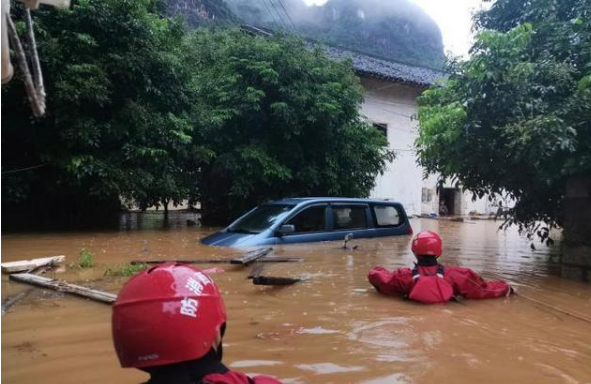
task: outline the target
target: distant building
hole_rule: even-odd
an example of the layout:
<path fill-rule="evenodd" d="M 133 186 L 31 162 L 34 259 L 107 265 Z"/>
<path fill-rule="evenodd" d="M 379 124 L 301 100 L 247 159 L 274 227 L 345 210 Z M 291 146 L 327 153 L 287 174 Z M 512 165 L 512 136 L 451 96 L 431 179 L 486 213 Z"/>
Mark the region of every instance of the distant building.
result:
<path fill-rule="evenodd" d="M 409 215 L 416 215 L 436 213 L 438 215 L 465 215 L 472 213 L 487 215 L 497 212 L 498 206 L 486 197 L 473 201 L 469 191 L 447 184 L 437 193 L 437 175 L 431 175 L 424 180 L 424 169 L 417 164 L 417 155 L 414 143 L 418 135 L 418 123 L 416 116 L 418 109 L 416 99 L 425 89 L 434 84 L 436 80 L 447 77 L 444 72 L 424 67 L 384 59 L 334 46 L 321 45 L 329 57 L 335 60 L 350 60 L 366 91 L 365 100 L 361 109 L 362 115 L 387 137 L 389 147 L 396 152 L 396 159 L 389 164 L 384 174 L 377 177 L 376 184 L 369 197 L 394 200 L 402 203 Z M 242 26 L 243 31 L 268 37 L 274 32 L 265 28 L 250 26 Z M 319 43 L 309 42 L 310 47 L 317 47 Z"/>
<path fill-rule="evenodd" d="M 365 98 L 361 112 L 373 125 L 387 136 L 390 148 L 396 152 L 396 158 L 388 167 L 385 173 L 377 178 L 375 187 L 371 193 L 371 197 L 395 200 L 403 203 L 409 215 L 429 214 L 431 213 L 455 215 L 465 215 L 472 212 L 480 214 L 488 214 L 497 212 L 497 206 L 486 198 L 478 199 L 472 202 L 472 193 L 447 185 L 437 194 L 437 178 L 434 174 L 423 180 L 425 170 L 417 164 L 416 151 L 414 142 L 418 135 L 418 123 L 416 116 L 418 109 L 416 99 L 423 91 L 437 80 L 446 77 L 445 73 L 432 69 L 377 58 L 369 55 L 329 46 L 325 48 L 327 55 L 336 60 L 350 59 L 366 91 Z"/>

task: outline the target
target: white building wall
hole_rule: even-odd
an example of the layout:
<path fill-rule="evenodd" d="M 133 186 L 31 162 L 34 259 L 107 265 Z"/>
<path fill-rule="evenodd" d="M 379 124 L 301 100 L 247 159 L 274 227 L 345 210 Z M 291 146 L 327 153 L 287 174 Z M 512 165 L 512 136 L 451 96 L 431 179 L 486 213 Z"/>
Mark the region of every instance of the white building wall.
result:
<path fill-rule="evenodd" d="M 371 197 L 395 200 L 401 202 L 409 215 L 421 214 L 422 170 L 416 163 L 416 153 L 414 149 L 414 141 L 418 134 L 418 122 L 413 118 L 417 111 L 416 99 L 420 94 L 420 89 L 399 84 L 371 78 L 362 78 L 362 83 L 366 90 L 365 101 L 362 107 L 362 113 L 369 121 L 376 123 L 387 124 L 387 128 L 389 147 L 396 152 L 396 158 L 388 167 L 385 173 L 377 178 L 375 187 L 371 193 Z"/>
<path fill-rule="evenodd" d="M 377 177 L 376 185 L 369 195 L 373 198 L 388 199 L 401 202 L 409 215 L 429 214 L 433 212 L 438 213 L 439 203 L 439 197 L 437 193 L 437 175 L 431 175 L 423 181 L 423 169 L 417 163 L 414 142 L 418 135 L 418 122 L 415 118 L 418 110 L 416 99 L 423 89 L 377 79 L 363 77 L 362 83 L 366 91 L 364 104 L 361 113 L 372 123 L 387 124 L 389 148 L 396 152 L 396 158 L 387 168 L 384 174 Z M 497 212 L 496 204 L 489 202 L 487 197 L 472 201 L 472 192 L 462 191 L 460 214 L 466 215 L 473 211 L 483 215 Z M 454 188 L 451 184 L 445 188 Z"/>

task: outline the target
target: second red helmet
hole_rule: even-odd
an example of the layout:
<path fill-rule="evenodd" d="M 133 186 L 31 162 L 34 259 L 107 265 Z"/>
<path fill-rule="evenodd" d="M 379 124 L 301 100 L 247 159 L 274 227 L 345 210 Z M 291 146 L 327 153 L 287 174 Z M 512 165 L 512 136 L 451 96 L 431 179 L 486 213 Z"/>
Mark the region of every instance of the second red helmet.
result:
<path fill-rule="evenodd" d="M 413 240 L 411 248 L 413 253 L 417 257 L 425 255 L 429 255 L 433 256 L 438 257 L 442 254 L 442 241 L 440 237 L 436 232 L 430 231 L 425 230 L 420 232 L 419 232 Z"/>
<path fill-rule="evenodd" d="M 216 286 L 209 276 L 197 269 L 187 265 L 168 263 L 150 268 L 129 280 L 121 290 L 113 307 L 112 326 L 114 345 L 122 367 L 134 367 L 138 368 L 163 365 L 198 359 L 207 354 L 216 341 L 217 335 L 226 322 L 226 312 L 222 298 Z"/>

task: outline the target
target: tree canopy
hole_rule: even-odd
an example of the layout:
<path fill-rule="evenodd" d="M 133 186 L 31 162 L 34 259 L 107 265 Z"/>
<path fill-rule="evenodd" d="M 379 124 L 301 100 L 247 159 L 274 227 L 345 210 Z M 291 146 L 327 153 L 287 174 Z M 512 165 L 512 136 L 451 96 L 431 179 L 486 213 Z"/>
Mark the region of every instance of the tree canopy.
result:
<path fill-rule="evenodd" d="M 522 228 L 530 228 L 539 220 L 552 224 L 560 224 L 566 181 L 572 176 L 591 173 L 591 3 L 587 0 L 535 0 L 497 0 L 490 9 L 476 16 L 477 37 L 468 60 L 450 63 L 450 79 L 425 92 L 419 100 L 420 135 L 417 141 L 420 162 L 428 172 L 439 174 L 441 179 L 454 179 L 478 196 L 507 194 L 517 202 L 511 211 L 508 223 L 518 222 Z"/>
<path fill-rule="evenodd" d="M 185 32 L 182 26 L 159 16 L 163 8 L 161 3 L 149 0 L 128 1 L 114 0 L 103 1 L 81 0 L 70 10 L 41 9 L 35 13 L 36 33 L 48 96 L 47 116 L 41 119 L 32 119 L 19 82 L 14 80 L 3 92 L 3 111 L 2 154 L 3 170 L 41 164 L 45 167 L 29 172 L 16 173 L 3 178 L 2 188 L 3 204 L 7 208 L 29 209 L 43 212 L 52 208 L 70 216 L 83 210 L 109 201 L 109 206 L 116 206 L 120 197 L 152 203 L 163 198 L 182 199 L 188 192 L 184 180 L 192 170 L 180 166 L 188 155 L 187 149 L 194 128 L 187 116 L 192 100 L 191 90 L 185 85 L 189 80 L 187 67 L 182 61 L 181 45 Z"/>
<path fill-rule="evenodd" d="M 164 17 L 166 10 L 162 2 L 149 0 L 80 0 L 69 10 L 43 9 L 35 12 L 36 34 L 48 95 L 47 117 L 32 119 L 21 82 L 15 81 L 3 87 L 2 140 L 2 204 L 6 214 L 13 213 L 27 217 L 76 220 L 83 216 L 93 221 L 118 210 L 120 200 L 132 201 L 143 207 L 188 199 L 201 201 L 206 212 L 214 211 L 219 221 L 225 221 L 239 210 L 268 198 L 291 195 L 366 195 L 391 154 L 383 147 L 384 139 L 361 120 L 358 111 L 362 90 L 349 64 L 331 62 L 319 51 L 309 51 L 302 41 L 286 36 L 265 39 L 234 31 L 188 31 L 181 22 Z"/>
<path fill-rule="evenodd" d="M 339 63 L 328 59 L 321 50 L 310 51 L 301 40 L 286 36 L 268 38 L 254 37 L 237 32 L 219 34 L 201 30 L 192 35 L 188 43 L 194 48 L 194 82 L 200 104 L 200 123 L 205 144 L 214 154 L 213 159 L 202 167 L 200 174 L 201 192 L 200 197 L 208 217 L 226 217 L 223 212 L 237 213 L 267 199 L 288 196 L 367 196 L 374 183 L 377 175 L 392 157 L 386 146 L 386 140 L 377 130 L 363 121 L 359 115 L 359 108 L 362 101 L 363 90 L 349 63 Z"/>

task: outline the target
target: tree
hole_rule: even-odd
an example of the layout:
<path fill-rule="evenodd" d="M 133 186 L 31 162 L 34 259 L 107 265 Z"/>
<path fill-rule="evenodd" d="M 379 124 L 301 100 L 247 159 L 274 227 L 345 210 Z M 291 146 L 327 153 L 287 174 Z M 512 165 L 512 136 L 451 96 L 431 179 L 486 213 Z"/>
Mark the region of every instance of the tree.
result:
<path fill-rule="evenodd" d="M 424 93 L 419 100 L 420 135 L 417 141 L 420 162 L 428 172 L 439 174 L 441 179 L 454 179 L 477 196 L 507 194 L 516 201 L 515 209 L 510 210 L 507 224 L 518 223 L 521 229 L 536 230 L 538 220 L 554 225 L 562 224 L 562 206 L 567 179 L 577 175 L 591 175 L 591 2 L 587 0 L 535 0 L 497 0 L 490 9 L 476 16 L 477 37 L 468 60 L 449 64 L 450 79 Z M 548 231 L 539 233 L 545 240 Z"/>
<path fill-rule="evenodd" d="M 287 36 L 279 36 L 267 38 L 251 36 L 239 31 L 215 33 L 199 29 L 189 41 L 187 51 L 193 51 L 194 75 L 192 84 L 199 96 L 197 119 L 204 130 L 198 132 L 206 147 L 213 152 L 212 160 L 201 168 L 199 176 L 200 193 L 198 198 L 203 205 L 205 221 L 227 223 L 228 219 L 244 210 L 269 199 L 292 196 L 367 196 L 374 183 L 377 175 L 393 157 L 382 134 L 362 120 L 359 113 L 363 90 L 349 63 L 341 63 L 329 60 L 321 50 L 310 50 L 302 40 Z"/>
<path fill-rule="evenodd" d="M 200 201 L 209 217 L 223 223 L 243 209 L 270 198 L 298 195 L 368 195 L 377 174 L 393 156 L 385 147 L 386 139 L 358 116 L 363 91 L 349 64 L 330 61 L 321 51 L 309 51 L 304 42 L 292 37 L 259 38 L 236 31 L 186 30 L 182 23 L 164 17 L 163 2 L 147 0 L 81 0 L 70 10 L 44 10 L 36 12 L 36 30 L 48 96 L 47 117 L 32 120 L 21 85 L 17 81 L 3 88 L 3 165 L 2 202 L 5 215 L 23 217 L 30 226 L 30 218 L 78 222 L 81 218 L 93 222 L 119 210 L 121 199 L 138 203 L 141 207 L 165 205 L 185 200 Z"/>
<path fill-rule="evenodd" d="M 195 178 L 197 167 L 186 167 L 207 152 L 192 141 L 194 126 L 188 113 L 194 102 L 187 63 L 182 61 L 182 43 L 187 32 L 180 23 L 161 17 L 164 4 L 151 0 L 81 0 L 70 10 L 41 9 L 35 13 L 36 33 L 48 94 L 47 116 L 42 119 L 32 119 L 20 83 L 14 80 L 6 90 L 3 85 L 2 142 L 3 172 L 34 165 L 43 166 L 29 171 L 6 174 L 2 181 L 3 209 L 25 216 L 29 212 L 39 218 L 47 215 L 53 220 L 62 217 L 70 218 L 93 214 L 90 220 L 98 220 L 108 212 L 118 212 L 120 197 L 151 204 L 171 200 L 179 202 L 189 194 L 187 179 Z"/>

